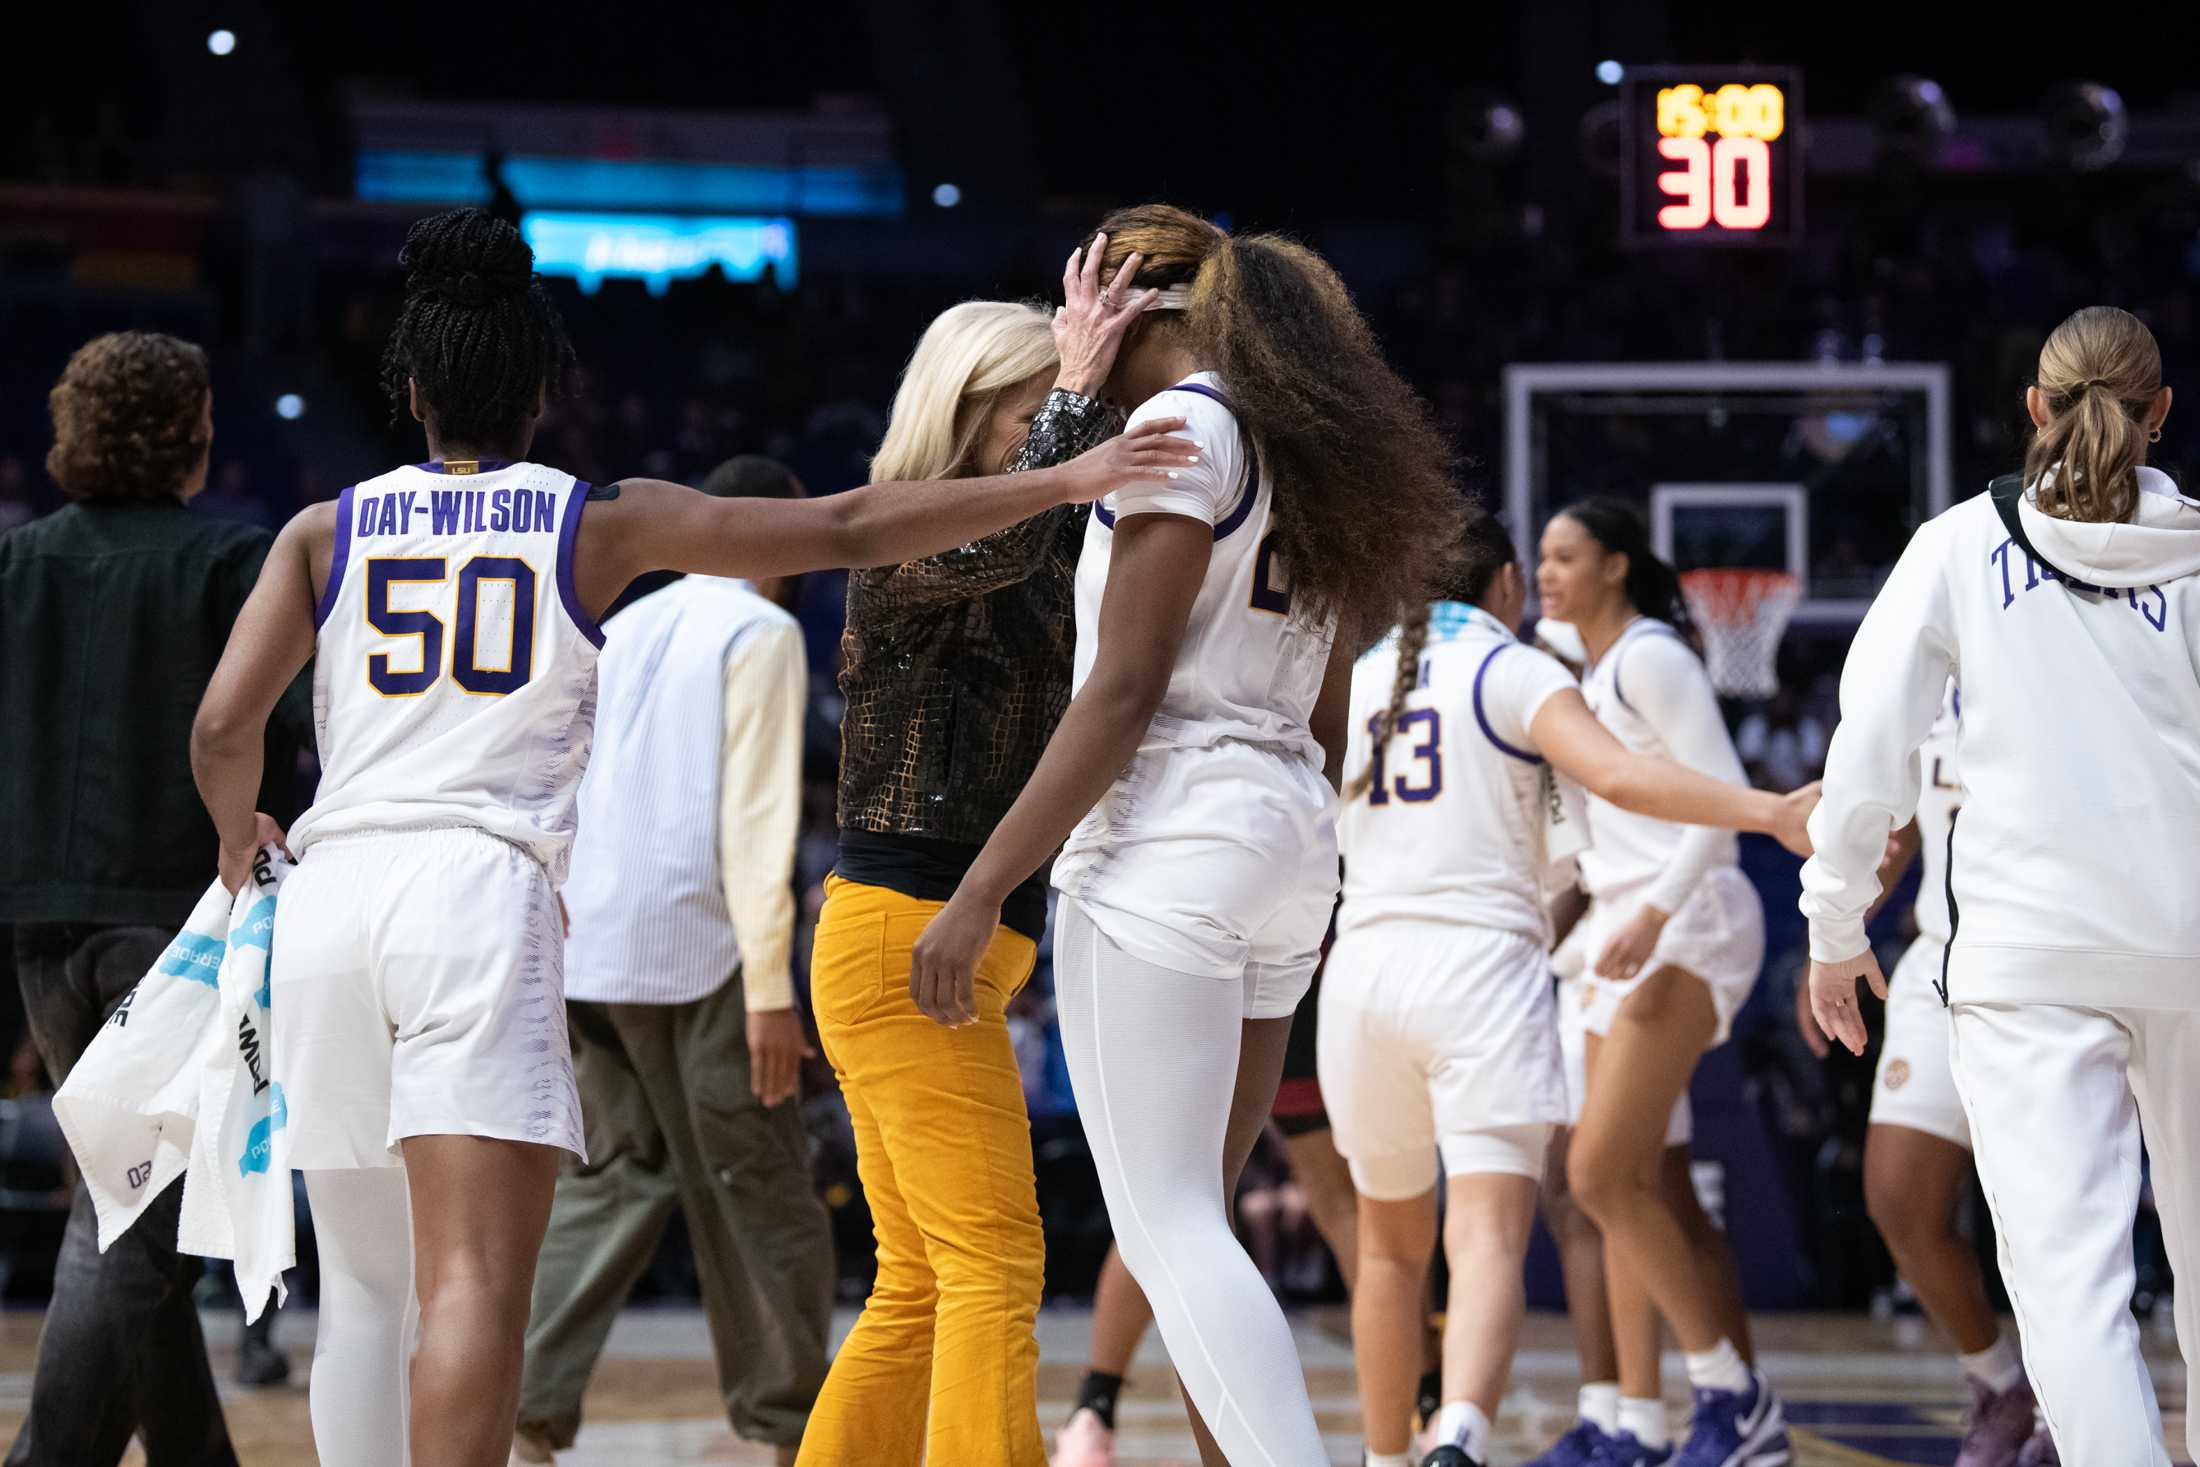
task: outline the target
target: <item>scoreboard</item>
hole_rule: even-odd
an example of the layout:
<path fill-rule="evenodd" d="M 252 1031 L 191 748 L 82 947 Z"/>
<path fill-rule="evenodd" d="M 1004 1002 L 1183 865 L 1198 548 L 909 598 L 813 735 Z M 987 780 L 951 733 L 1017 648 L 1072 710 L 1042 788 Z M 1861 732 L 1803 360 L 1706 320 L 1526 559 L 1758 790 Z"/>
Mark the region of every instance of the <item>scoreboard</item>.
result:
<path fill-rule="evenodd" d="M 1791 246 L 1802 238 L 1802 94 L 1799 74 L 1790 67 L 1628 68 L 1622 77 L 1625 162 L 1621 173 L 1623 243 L 1637 247 L 1738 245 L 1761 247 Z"/>

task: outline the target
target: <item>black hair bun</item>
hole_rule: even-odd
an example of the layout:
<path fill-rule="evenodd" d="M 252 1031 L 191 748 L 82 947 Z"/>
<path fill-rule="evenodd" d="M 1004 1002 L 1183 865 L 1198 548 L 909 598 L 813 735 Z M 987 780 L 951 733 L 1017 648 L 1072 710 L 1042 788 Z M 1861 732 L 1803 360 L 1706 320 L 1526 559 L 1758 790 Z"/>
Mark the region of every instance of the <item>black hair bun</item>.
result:
<path fill-rule="evenodd" d="M 428 217 L 412 225 L 398 261 L 407 270 L 407 293 L 437 299 L 462 308 L 477 309 L 525 296 L 534 278 L 532 250 L 513 226 L 478 209 L 466 208 Z"/>

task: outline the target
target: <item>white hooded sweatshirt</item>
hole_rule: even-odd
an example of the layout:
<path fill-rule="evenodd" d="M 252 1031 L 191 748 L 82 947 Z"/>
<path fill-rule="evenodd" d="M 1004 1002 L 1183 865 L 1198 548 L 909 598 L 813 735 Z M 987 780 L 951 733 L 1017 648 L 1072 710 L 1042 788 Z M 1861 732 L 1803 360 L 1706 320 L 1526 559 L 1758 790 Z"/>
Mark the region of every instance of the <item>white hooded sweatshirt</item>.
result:
<path fill-rule="evenodd" d="M 2200 1009 L 2200 502 L 2181 498 L 2166 474 L 2142 467 L 2138 508 L 2125 524 L 2078 523 L 2041 514 L 2027 498 L 2017 511 L 2038 555 L 2087 586 L 2066 583 L 2014 543 L 1988 494 L 1965 501 L 1918 529 L 1851 643 L 1841 685 L 1842 720 L 1831 742 L 1801 898 L 1814 960 L 1840 963 L 1865 952 L 1864 912 L 1879 891 L 1877 869 L 1888 833 L 1911 819 L 1921 791 L 1917 751 L 1936 717 L 1948 676 L 1961 678 L 1964 719 L 1961 743 L 1966 799 L 1951 836 L 1949 882 L 1954 930 L 1947 964 L 1948 1000 Z"/>

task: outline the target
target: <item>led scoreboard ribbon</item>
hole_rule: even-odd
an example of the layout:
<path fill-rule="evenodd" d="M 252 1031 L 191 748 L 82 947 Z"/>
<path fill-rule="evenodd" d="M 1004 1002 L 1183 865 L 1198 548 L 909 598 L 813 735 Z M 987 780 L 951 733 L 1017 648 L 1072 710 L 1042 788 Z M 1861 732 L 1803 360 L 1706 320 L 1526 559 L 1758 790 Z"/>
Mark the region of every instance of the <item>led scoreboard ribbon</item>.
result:
<path fill-rule="evenodd" d="M 1802 214 L 1801 92 L 1799 76 L 1791 68 L 1628 68 L 1622 83 L 1627 158 L 1622 175 L 1622 239 L 1630 245 L 1679 244 L 1789 245 L 1799 240 Z"/>

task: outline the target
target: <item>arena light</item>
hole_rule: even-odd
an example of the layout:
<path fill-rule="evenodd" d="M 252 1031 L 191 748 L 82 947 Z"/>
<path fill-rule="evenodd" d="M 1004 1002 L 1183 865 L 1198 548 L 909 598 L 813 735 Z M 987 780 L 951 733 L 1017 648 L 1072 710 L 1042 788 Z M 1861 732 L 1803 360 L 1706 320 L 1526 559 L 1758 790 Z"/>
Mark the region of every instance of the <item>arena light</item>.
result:
<path fill-rule="evenodd" d="M 944 209 L 956 207 L 962 201 L 962 192 L 958 186 L 950 182 L 942 182 L 932 190 L 931 199 L 936 206 Z"/>
<path fill-rule="evenodd" d="M 1871 111 L 1875 137 L 1883 160 L 1908 165 L 1928 167 L 1936 165 L 1956 124 L 1954 111 L 1944 90 L 1936 81 L 1920 76 L 1904 74 L 1891 77 L 1877 92 Z"/>
<path fill-rule="evenodd" d="M 1612 59 L 1606 59 L 1598 63 L 1595 69 L 1596 80 L 1607 86 L 1616 86 L 1624 79 L 1625 69 L 1619 61 Z"/>
<path fill-rule="evenodd" d="M 284 420 L 295 420 L 303 416 L 306 410 L 306 403 L 302 396 L 296 393 L 283 393 L 276 399 L 275 408 L 277 415 Z"/>
<path fill-rule="evenodd" d="M 674 280 L 695 279 L 717 266 L 729 281 L 751 282 L 763 279 L 768 269 L 781 289 L 792 288 L 797 278 L 796 224 L 788 218 L 600 214 L 530 211 L 522 216 L 520 230 L 535 254 L 536 269 L 543 274 L 574 278 L 584 294 L 593 294 L 606 278 L 640 278 L 653 295 L 664 295 Z"/>
<path fill-rule="evenodd" d="M 209 52 L 216 57 L 226 57 L 234 51 L 237 39 L 234 33 L 227 29 L 216 29 L 207 36 L 206 45 Z"/>
<path fill-rule="evenodd" d="M 2051 90 L 2042 112 L 2050 157 L 2075 171 L 2090 172 L 2109 167 L 2120 158 L 2128 142 L 2129 122 L 2123 102 L 2116 90 L 2095 82 L 2074 81 Z"/>

